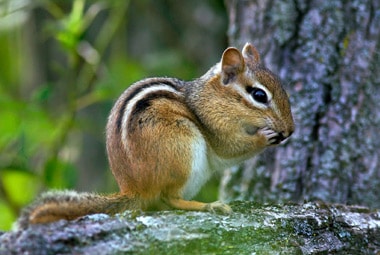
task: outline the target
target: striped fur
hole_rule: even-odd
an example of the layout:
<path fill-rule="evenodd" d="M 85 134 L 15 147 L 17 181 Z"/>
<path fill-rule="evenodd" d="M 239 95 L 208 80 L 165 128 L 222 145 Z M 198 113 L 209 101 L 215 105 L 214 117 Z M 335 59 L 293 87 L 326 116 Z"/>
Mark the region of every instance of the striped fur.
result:
<path fill-rule="evenodd" d="M 271 72 L 260 64 L 260 57 L 254 46 L 247 44 L 241 52 L 234 48 L 228 48 L 223 54 L 221 61 L 200 78 L 187 82 L 172 78 L 151 78 L 140 81 L 130 86 L 119 98 L 111 111 L 106 128 L 107 152 L 111 170 L 120 188 L 120 194 L 103 199 L 86 194 L 79 198 L 70 199 L 67 195 L 58 195 L 58 200 L 51 200 L 51 194 L 29 210 L 25 217 L 33 218 L 33 223 L 49 222 L 60 218 L 71 219 L 85 214 L 102 212 L 111 213 L 128 208 L 155 209 L 173 208 L 189 210 L 220 211 L 226 213 L 232 212 L 230 207 L 220 202 L 206 203 L 185 200 L 194 196 L 214 171 L 220 171 L 255 155 L 269 146 L 278 144 L 293 133 L 294 125 L 288 98 L 277 77 Z"/>
<path fill-rule="evenodd" d="M 183 81 L 177 79 L 171 78 L 152 78 L 144 80 L 143 80 L 137 83 L 133 87 L 128 90 L 125 91 L 119 99 L 120 102 L 121 100 L 121 107 L 119 108 L 120 112 L 117 115 L 117 123 L 116 125 L 117 131 L 121 131 L 122 120 L 124 116 L 124 112 L 127 105 L 133 98 L 144 90 L 147 89 L 154 87 L 158 85 L 164 85 L 173 89 L 173 90 L 177 90 L 180 89 L 180 88 L 183 83 Z"/>
<path fill-rule="evenodd" d="M 233 48 L 227 49 L 222 57 L 222 61 L 214 66 L 202 77 L 193 81 L 187 82 L 171 78 L 153 78 L 139 81 L 126 90 L 117 101 L 110 115 L 107 130 L 107 148 L 111 167 L 122 193 L 137 195 L 148 201 L 156 202 L 164 197 L 180 197 L 191 198 L 207 180 L 213 171 L 221 170 L 228 166 L 236 164 L 260 152 L 267 146 L 278 143 L 291 134 L 294 128 L 288 98 L 277 77 L 259 64 L 260 58 L 255 48 L 249 44 L 243 49 L 243 54 Z M 250 88 L 261 89 L 267 96 L 268 102 L 264 103 L 255 100 L 250 93 Z M 174 190 L 167 191 L 168 187 L 176 186 L 173 182 L 177 182 L 177 186 Z M 166 140 L 173 140 L 169 145 Z M 171 176 L 177 176 L 174 181 Z"/>

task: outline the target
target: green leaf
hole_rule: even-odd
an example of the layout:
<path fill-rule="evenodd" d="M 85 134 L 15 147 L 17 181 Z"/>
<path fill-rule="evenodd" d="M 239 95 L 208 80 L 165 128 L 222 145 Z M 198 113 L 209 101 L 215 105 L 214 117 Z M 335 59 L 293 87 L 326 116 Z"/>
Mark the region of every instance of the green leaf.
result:
<path fill-rule="evenodd" d="M 75 0 L 73 3 L 73 7 L 70 15 L 61 20 L 61 28 L 56 35 L 57 40 L 67 49 L 74 51 L 76 50 L 76 47 L 85 28 L 85 26 L 83 18 L 84 0 Z"/>
<path fill-rule="evenodd" d="M 39 186 L 38 178 L 34 175 L 29 172 L 20 170 L 7 169 L 1 171 L 1 179 L 5 190 L 10 199 L 13 203 L 18 205 L 23 206 L 28 203 L 36 196 Z"/>
<path fill-rule="evenodd" d="M 1 201 L 0 202 L 0 216 L 1 214 L 0 221 L 0 230 L 7 231 L 11 229 L 12 225 L 12 224 L 16 219 L 16 217 L 12 211 L 7 204 Z"/>

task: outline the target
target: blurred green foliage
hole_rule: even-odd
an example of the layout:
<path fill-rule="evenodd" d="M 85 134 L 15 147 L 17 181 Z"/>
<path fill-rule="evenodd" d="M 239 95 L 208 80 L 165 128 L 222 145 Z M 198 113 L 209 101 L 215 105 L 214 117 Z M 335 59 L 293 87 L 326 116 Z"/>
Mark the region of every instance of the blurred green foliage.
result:
<path fill-rule="evenodd" d="M 212 64 L 216 62 L 226 44 L 226 19 L 222 0 L 202 1 L 179 1 L 155 0 L 133 1 L 105 0 L 94 1 L 76 0 L 71 1 L 57 0 L 5 0 L 0 3 L 0 192 L 0 230 L 8 230 L 22 208 L 44 190 L 70 188 L 92 191 L 113 191 L 118 190 L 108 169 L 104 145 L 104 131 L 107 115 L 113 102 L 128 85 L 147 76 L 172 76 L 184 79 L 191 79 L 200 75 Z M 215 200 L 216 184 L 209 186 L 201 197 L 207 200 Z"/>

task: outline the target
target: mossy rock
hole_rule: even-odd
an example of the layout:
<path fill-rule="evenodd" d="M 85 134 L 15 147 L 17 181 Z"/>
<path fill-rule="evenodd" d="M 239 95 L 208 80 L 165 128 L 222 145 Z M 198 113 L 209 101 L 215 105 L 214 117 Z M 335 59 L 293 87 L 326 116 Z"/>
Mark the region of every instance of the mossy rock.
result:
<path fill-rule="evenodd" d="M 237 201 L 230 204 L 234 211 L 231 215 L 221 215 L 204 212 L 168 211 L 158 212 L 151 212 L 129 211 L 113 217 L 100 214 L 87 216 L 74 221 L 61 221 L 50 224 L 31 226 L 27 228 L 4 233 L 0 237 L 0 254 L 159 254 L 313 254 L 378 254 L 380 250 L 380 211 L 362 207 L 317 203 L 272 205 Z"/>

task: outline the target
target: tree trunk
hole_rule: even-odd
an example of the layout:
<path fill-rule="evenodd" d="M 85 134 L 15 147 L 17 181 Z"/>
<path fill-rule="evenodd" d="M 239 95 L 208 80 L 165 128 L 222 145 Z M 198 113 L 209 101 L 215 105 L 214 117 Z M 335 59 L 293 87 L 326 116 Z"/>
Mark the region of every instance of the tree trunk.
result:
<path fill-rule="evenodd" d="M 221 198 L 225 200 L 238 199 L 251 199 L 256 201 L 317 200 L 380 207 L 380 102 L 379 98 L 380 82 L 380 0 L 333 0 L 329 1 L 315 0 L 276 1 L 262 0 L 226 0 L 229 17 L 229 37 L 231 45 L 242 47 L 245 42 L 250 41 L 256 46 L 261 54 L 264 65 L 279 75 L 290 95 L 293 113 L 296 124 L 296 131 L 286 143 L 264 153 L 241 166 L 226 171 L 221 188 Z"/>

